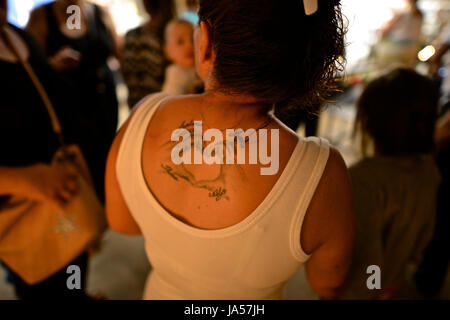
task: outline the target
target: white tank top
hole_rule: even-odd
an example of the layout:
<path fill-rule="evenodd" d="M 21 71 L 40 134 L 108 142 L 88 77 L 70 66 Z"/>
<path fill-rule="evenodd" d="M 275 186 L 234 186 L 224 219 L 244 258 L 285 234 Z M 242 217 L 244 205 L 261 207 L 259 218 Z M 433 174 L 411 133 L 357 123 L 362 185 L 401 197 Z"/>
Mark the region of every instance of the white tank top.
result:
<path fill-rule="evenodd" d="M 188 225 L 177 219 L 164 209 L 153 196 L 146 183 L 142 168 L 142 148 L 148 126 L 155 111 L 167 94 L 158 94 L 150 97 L 140 107 L 131 119 L 120 146 L 116 166 L 118 183 L 126 203 L 133 217 L 143 233 L 147 255 L 152 266 L 152 270 L 147 280 L 144 299 L 245 299 L 282 299 L 285 282 L 298 271 L 300 267 L 309 257 L 301 248 L 300 233 L 304 217 L 312 197 L 321 178 L 329 156 L 329 145 L 325 140 L 318 138 L 299 139 L 293 153 L 279 179 L 264 200 L 247 218 L 232 226 L 217 230 L 204 230 Z"/>

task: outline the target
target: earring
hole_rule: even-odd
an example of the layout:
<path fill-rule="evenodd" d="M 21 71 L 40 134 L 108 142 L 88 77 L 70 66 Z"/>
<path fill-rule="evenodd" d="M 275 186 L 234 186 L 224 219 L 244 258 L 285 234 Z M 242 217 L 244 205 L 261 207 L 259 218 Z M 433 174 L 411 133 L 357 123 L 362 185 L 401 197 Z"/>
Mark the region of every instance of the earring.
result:
<path fill-rule="evenodd" d="M 306 15 L 311 15 L 315 13 L 318 9 L 318 0 L 303 0 L 305 12 Z"/>

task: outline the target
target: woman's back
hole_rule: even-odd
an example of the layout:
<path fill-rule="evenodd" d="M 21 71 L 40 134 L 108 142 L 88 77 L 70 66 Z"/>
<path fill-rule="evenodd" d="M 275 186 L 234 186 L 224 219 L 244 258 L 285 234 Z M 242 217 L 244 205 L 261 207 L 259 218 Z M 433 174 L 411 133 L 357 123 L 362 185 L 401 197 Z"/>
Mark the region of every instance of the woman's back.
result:
<path fill-rule="evenodd" d="M 165 96 L 148 97 L 116 137 L 108 158 L 106 185 L 108 221 L 114 230 L 129 234 L 144 234 L 149 258 L 154 269 L 147 286 L 147 298 L 280 298 L 284 282 L 307 260 L 306 269 L 311 286 L 321 297 L 332 298 L 336 296 L 349 267 L 354 231 L 350 185 L 345 165 L 338 152 L 319 141 L 301 139 L 276 120 L 268 111 L 275 106 L 284 109 L 290 107 L 303 110 L 326 91 L 336 68 L 336 59 L 343 54 L 343 32 L 339 3 L 324 1 L 313 20 L 308 18 L 299 1 L 278 2 L 271 0 L 249 1 L 201 1 L 199 11 L 200 22 L 194 33 L 196 71 L 205 84 L 205 93 L 168 100 L 157 107 L 155 100 Z M 287 29 L 302 36 L 297 42 L 285 36 Z M 243 156 L 242 146 L 251 151 L 247 157 Z"/>
<path fill-rule="evenodd" d="M 235 224 L 255 209 L 266 196 L 280 176 L 292 153 L 297 144 L 298 138 L 295 134 L 281 127 L 279 122 L 269 119 L 245 119 L 245 115 L 237 113 L 239 117 L 233 122 L 234 117 L 215 115 L 215 119 L 209 117 L 208 108 L 214 103 L 207 95 L 200 98 L 195 97 L 173 100 L 160 108 L 153 118 L 145 139 L 143 153 L 143 169 L 150 188 L 165 206 L 168 211 L 180 213 L 182 219 L 199 228 L 206 229 L 220 229 Z M 248 163 L 248 153 L 245 163 L 240 165 L 214 164 L 209 165 L 183 164 L 182 168 L 176 169 L 171 157 L 171 152 L 176 143 L 170 141 L 172 132 L 181 127 L 195 121 L 201 121 L 203 131 L 214 127 L 222 131 L 225 140 L 225 128 L 256 129 L 254 136 L 258 136 L 258 128 L 264 126 L 268 133 L 267 149 L 269 153 L 271 148 L 271 133 L 273 129 L 278 130 L 280 137 L 274 141 L 280 151 L 273 150 L 273 162 L 277 161 L 279 168 L 275 175 L 261 175 L 259 165 L 252 165 Z M 233 113 L 235 109 L 229 103 L 227 109 L 223 105 L 225 113 Z M 253 141 L 248 141 L 245 145 L 246 150 L 250 149 Z M 171 174 L 160 175 L 161 170 L 170 171 L 172 167 Z M 214 112 L 223 106 L 212 105 Z M 187 179 L 172 176 L 176 174 L 187 177 Z M 224 190 L 220 196 L 216 196 L 219 189 Z M 251 109 L 251 107 L 238 105 L 238 107 Z M 202 149 L 210 142 L 205 142 Z M 227 162 L 224 155 L 223 162 Z M 201 206 L 196 204 L 204 202 Z M 165 149 L 160 147 L 166 145 Z M 236 156 L 233 160 L 237 162 Z M 159 187 L 164 184 L 164 188 Z"/>
<path fill-rule="evenodd" d="M 170 148 L 159 148 L 170 140 L 171 132 L 161 128 L 177 128 L 181 122 L 187 123 L 200 117 L 197 98 L 185 98 L 166 101 L 158 109 L 152 98 L 143 104 L 133 117 L 122 141 L 117 162 L 118 181 L 128 206 L 146 239 L 147 254 L 154 269 L 147 285 L 146 298 L 165 299 L 187 298 L 248 299 L 281 298 L 284 282 L 289 279 L 309 257 L 300 246 L 300 233 L 304 216 L 328 161 L 329 148 L 325 141 L 301 139 L 275 122 L 271 127 L 280 130 L 280 166 L 277 174 L 272 176 L 260 176 L 259 166 L 244 165 L 239 169 L 234 165 L 218 165 L 213 169 L 209 164 L 186 170 L 186 175 L 193 174 L 184 180 L 173 167 L 169 174 L 166 168 L 175 166 L 171 163 Z M 221 196 L 210 197 L 211 192 L 192 182 L 203 181 L 203 185 L 230 191 Z M 176 116 L 180 107 L 184 109 L 183 120 Z M 139 163 L 142 150 L 142 169 Z"/>

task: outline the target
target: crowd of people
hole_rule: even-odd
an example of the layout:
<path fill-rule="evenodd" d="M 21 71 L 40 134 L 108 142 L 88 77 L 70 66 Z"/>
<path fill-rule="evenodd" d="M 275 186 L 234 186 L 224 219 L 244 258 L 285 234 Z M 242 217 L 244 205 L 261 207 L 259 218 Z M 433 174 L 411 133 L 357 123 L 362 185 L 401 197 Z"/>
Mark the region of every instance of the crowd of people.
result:
<path fill-rule="evenodd" d="M 0 125 L 0 217 L 7 214 L 16 196 L 65 208 L 81 189 L 76 173 L 50 165 L 60 143 L 41 92 L 27 70 L 31 67 L 51 102 L 60 121 L 66 142 L 78 144 L 87 160 L 96 194 L 105 207 L 109 227 L 117 232 L 144 237 L 151 270 L 143 295 L 145 299 L 283 299 L 286 281 L 304 265 L 309 285 L 323 299 L 396 299 L 412 280 L 424 297 L 436 297 L 443 284 L 449 261 L 447 245 L 450 126 L 449 104 L 439 106 L 442 99 L 436 80 L 413 71 L 423 17 L 414 0 L 383 29 L 377 55 L 386 61 L 395 59 L 404 63 L 368 81 L 357 104 L 355 134 L 361 142 L 362 160 L 348 168 L 338 150 L 323 138 L 299 136 L 296 132 L 300 120 L 306 120 L 312 128 L 307 135 L 316 135 L 319 109 L 336 90 L 336 79 L 344 69 L 346 28 L 339 0 L 213 0 L 187 1 L 188 13 L 178 17 L 175 2 L 166 0 L 142 0 L 150 21 L 128 32 L 122 42 L 106 9 L 86 0 L 60 0 L 35 8 L 24 31 L 7 22 L 7 0 L 0 0 L 0 91 L 2 95 Z M 198 120 L 208 128 L 278 131 L 279 145 L 279 171 L 273 175 L 260 175 L 260 167 L 250 164 L 175 164 L 171 161 L 172 133 L 177 130 L 195 131 Z M 85 290 L 70 290 L 67 285 L 67 265 L 79 265 L 85 284 L 90 248 L 86 248 L 68 264 L 38 283 L 28 283 L 13 266 L 1 261 L 2 237 L 10 230 L 0 227 L 0 262 L 7 271 L 8 279 L 20 299 L 74 298 L 93 299 Z M 112 60 L 120 61 L 120 71 L 128 88 L 128 105 L 132 110 L 126 123 L 118 130 L 118 104 L 115 75 L 110 66 Z M 369 290 L 367 267 L 376 265 L 382 270 L 380 290 Z M 80 29 L 67 26 L 67 6 L 78 5 L 81 9 Z M 435 78 L 450 41 L 445 39 L 431 65 Z"/>

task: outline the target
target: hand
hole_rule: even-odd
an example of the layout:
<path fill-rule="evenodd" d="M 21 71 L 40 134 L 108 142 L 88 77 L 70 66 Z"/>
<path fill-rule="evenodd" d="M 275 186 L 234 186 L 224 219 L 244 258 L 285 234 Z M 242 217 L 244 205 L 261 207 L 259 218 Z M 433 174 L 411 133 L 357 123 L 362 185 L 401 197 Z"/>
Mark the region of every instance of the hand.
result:
<path fill-rule="evenodd" d="M 56 70 L 61 72 L 68 71 L 72 70 L 78 67 L 81 61 L 81 55 L 78 51 L 74 50 L 69 46 L 65 46 L 60 49 L 50 58 L 49 62 Z"/>
<path fill-rule="evenodd" d="M 434 137 L 437 150 L 440 150 L 450 144 L 450 111 L 448 111 L 437 121 L 435 129 L 435 133 Z"/>
<path fill-rule="evenodd" d="M 28 198 L 39 202 L 50 203 L 60 208 L 64 208 L 78 192 L 79 188 L 77 172 L 74 170 L 66 168 L 55 168 L 45 164 L 37 164 L 21 169 L 17 182 L 17 194 L 25 196 Z"/>
<path fill-rule="evenodd" d="M 441 63 L 440 58 L 439 58 L 435 56 L 431 58 L 429 63 L 430 65 L 430 71 L 431 75 L 436 76 L 438 73 L 439 69 L 441 65 Z"/>

